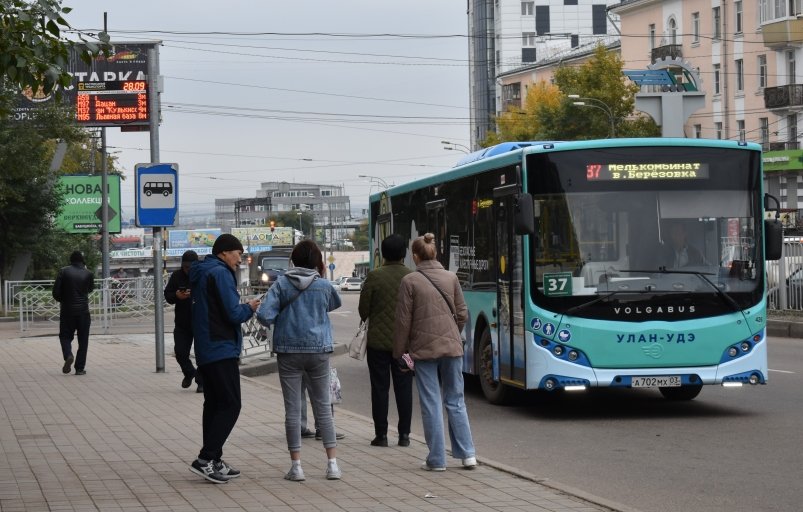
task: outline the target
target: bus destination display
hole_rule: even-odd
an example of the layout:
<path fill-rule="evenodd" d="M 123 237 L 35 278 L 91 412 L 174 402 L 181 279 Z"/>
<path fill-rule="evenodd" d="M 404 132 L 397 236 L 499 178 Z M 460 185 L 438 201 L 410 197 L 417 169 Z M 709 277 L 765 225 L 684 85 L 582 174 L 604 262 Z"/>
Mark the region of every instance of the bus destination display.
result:
<path fill-rule="evenodd" d="M 147 82 L 143 80 L 122 81 L 78 82 L 76 89 L 76 118 L 79 123 L 86 126 L 146 125 L 149 121 Z"/>
<path fill-rule="evenodd" d="M 586 176 L 588 181 L 626 181 L 641 180 L 645 181 L 654 180 L 688 180 L 707 179 L 709 175 L 708 163 L 692 162 L 672 162 L 662 163 L 598 164 L 587 164 L 586 169 Z"/>

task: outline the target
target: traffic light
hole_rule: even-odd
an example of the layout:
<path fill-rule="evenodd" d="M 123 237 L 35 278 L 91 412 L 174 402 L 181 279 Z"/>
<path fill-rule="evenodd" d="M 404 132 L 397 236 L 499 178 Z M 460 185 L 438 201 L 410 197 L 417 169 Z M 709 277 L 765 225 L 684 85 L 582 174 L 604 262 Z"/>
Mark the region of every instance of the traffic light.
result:
<path fill-rule="evenodd" d="M 274 232 L 275 230 L 275 222 L 276 221 L 272 220 L 270 222 L 270 228 L 271 232 Z"/>

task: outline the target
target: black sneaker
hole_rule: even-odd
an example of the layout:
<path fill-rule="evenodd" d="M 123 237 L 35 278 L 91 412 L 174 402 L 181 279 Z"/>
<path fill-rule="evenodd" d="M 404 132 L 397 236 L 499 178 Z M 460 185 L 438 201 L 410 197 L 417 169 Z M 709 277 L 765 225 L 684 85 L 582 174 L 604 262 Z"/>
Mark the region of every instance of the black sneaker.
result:
<path fill-rule="evenodd" d="M 71 367 L 74 361 L 74 358 L 71 354 L 66 360 L 65 358 L 64 364 L 62 370 L 64 374 L 69 374 L 71 371 Z"/>
<path fill-rule="evenodd" d="M 82 369 L 83 370 L 80 370 L 76 369 L 75 374 L 75 375 L 79 376 L 86 375 L 86 371 Z"/>
<path fill-rule="evenodd" d="M 203 393 L 204 391 L 204 390 L 203 386 L 199 385 L 198 384 L 196 391 L 196 393 Z"/>
<path fill-rule="evenodd" d="M 307 428 L 306 428 L 301 431 L 301 437 L 304 438 L 312 438 L 316 436 L 316 433 L 311 430 Z"/>
<path fill-rule="evenodd" d="M 215 462 L 211 460 L 203 464 L 196 459 L 191 463 L 190 470 L 194 473 L 214 483 L 218 484 L 227 483 L 230 477 L 224 475 L 218 471 L 215 465 Z"/>
<path fill-rule="evenodd" d="M 240 471 L 232 467 L 227 464 L 222 460 L 216 461 L 214 466 L 218 473 L 230 479 L 239 477 L 242 473 Z"/>
<path fill-rule="evenodd" d="M 184 389 L 189 388 L 192 382 L 193 378 L 192 376 L 188 377 L 186 376 L 182 379 L 181 386 Z"/>

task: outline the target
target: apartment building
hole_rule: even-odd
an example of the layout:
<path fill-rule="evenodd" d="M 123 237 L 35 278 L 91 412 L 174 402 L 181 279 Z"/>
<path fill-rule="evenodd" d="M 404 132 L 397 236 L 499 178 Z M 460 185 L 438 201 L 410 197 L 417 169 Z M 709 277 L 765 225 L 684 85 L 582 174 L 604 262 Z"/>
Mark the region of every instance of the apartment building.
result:
<path fill-rule="evenodd" d="M 617 32 L 606 7 L 619 3 L 614 1 L 592 0 L 468 0 L 469 65 L 471 128 L 471 146 L 473 150 L 494 128 L 494 118 L 504 110 L 504 104 L 521 100 L 520 92 L 513 88 L 503 89 L 497 81 L 498 77 L 513 70 L 572 53 L 573 49 L 595 43 L 607 44 L 610 35 Z"/>
<path fill-rule="evenodd" d="M 610 51 L 619 51 L 627 70 L 641 70 L 658 66 L 668 68 L 679 83 L 687 82 L 689 71 L 698 77 L 697 88 L 704 93 L 704 106 L 693 112 L 683 127 L 683 137 L 743 140 L 759 143 L 763 146 L 767 191 L 780 199 L 782 208 L 792 211 L 803 208 L 803 154 L 798 126 L 803 108 L 803 70 L 798 73 L 796 62 L 803 59 L 803 0 L 714 1 L 710 0 L 626 0 L 612 5 L 609 11 L 619 23 L 620 43 L 606 42 Z M 555 58 L 548 58 L 497 74 L 502 94 L 498 106 L 519 105 L 530 84 L 542 80 L 549 81 L 557 66 L 579 64 L 588 57 L 589 51 L 581 45 Z"/>
<path fill-rule="evenodd" d="M 344 187 L 338 186 L 282 182 L 262 182 L 252 198 L 229 198 L 215 199 L 215 219 L 223 229 L 236 226 L 265 225 L 271 214 L 290 211 L 302 211 L 312 213 L 316 226 L 337 226 L 346 224 L 351 217 L 350 197 L 344 194 Z"/>
<path fill-rule="evenodd" d="M 705 106 L 693 113 L 684 127 L 685 136 L 752 141 L 763 145 L 767 191 L 779 198 L 783 209 L 797 210 L 803 202 L 803 152 L 800 148 L 798 124 L 803 105 L 803 84 L 795 62 L 803 58 L 803 0 L 718 1 L 706 0 L 631 0 L 621 2 L 610 10 L 619 16 L 622 37 L 621 54 L 628 69 L 643 69 L 657 61 L 684 63 L 697 71 L 702 81 L 701 90 L 705 92 Z"/>

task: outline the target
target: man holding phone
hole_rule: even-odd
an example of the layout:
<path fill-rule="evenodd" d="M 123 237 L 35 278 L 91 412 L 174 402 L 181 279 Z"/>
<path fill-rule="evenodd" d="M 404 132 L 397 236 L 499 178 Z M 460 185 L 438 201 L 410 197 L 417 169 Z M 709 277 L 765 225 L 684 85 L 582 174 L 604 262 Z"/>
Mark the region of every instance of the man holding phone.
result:
<path fill-rule="evenodd" d="M 181 384 L 181 388 L 189 388 L 194 377 L 197 384 L 197 393 L 203 393 L 203 385 L 200 375 L 190 359 L 190 352 L 193 342 L 191 311 L 191 292 L 189 284 L 189 269 L 199 258 L 195 251 L 189 250 L 182 253 L 181 268 L 172 273 L 164 290 L 164 296 L 167 303 L 175 305 L 174 350 L 176 359 L 183 373 L 183 378 Z"/>

